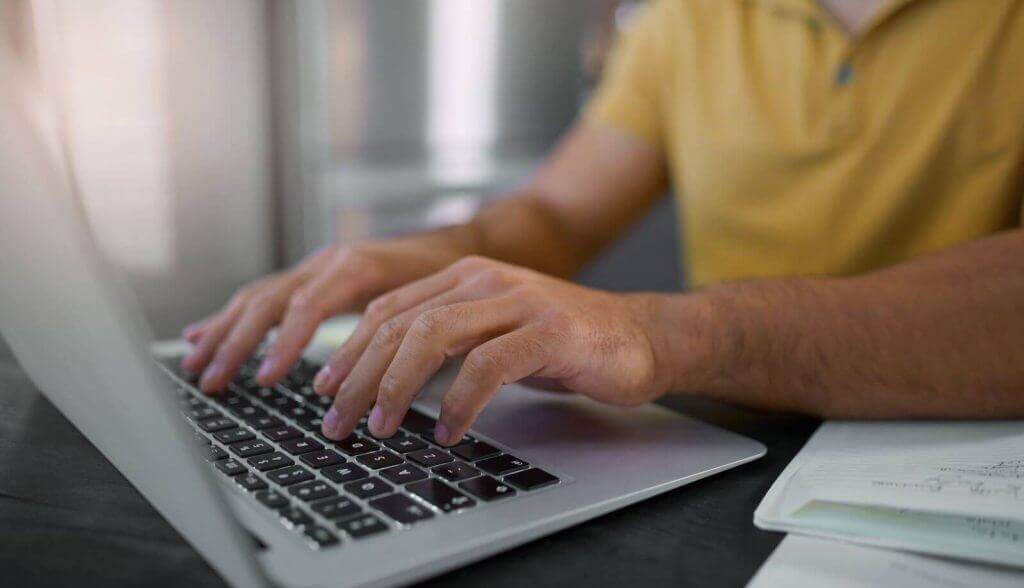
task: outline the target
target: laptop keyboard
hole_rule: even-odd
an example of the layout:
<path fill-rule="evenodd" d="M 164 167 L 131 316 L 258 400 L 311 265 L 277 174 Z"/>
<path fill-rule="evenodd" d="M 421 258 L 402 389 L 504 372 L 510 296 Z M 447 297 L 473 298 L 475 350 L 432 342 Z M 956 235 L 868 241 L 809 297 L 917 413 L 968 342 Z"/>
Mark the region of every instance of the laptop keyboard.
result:
<path fill-rule="evenodd" d="M 320 434 L 321 419 L 333 399 L 316 395 L 310 384 L 319 367 L 303 361 L 279 384 L 270 388 L 259 387 L 254 380 L 258 360 L 249 361 L 225 394 L 207 397 L 192 386 L 190 379 L 178 370 L 178 357 L 161 362 L 177 378 L 182 413 L 196 430 L 196 441 L 204 447 L 204 456 L 220 474 L 228 478 L 289 529 L 301 534 L 312 549 L 327 549 L 462 513 L 558 483 L 560 478 L 470 434 L 456 447 L 444 448 L 433 441 L 434 419 L 411 408 L 397 434 L 389 439 L 376 439 L 368 432 L 365 415 L 354 434 L 338 442 Z"/>

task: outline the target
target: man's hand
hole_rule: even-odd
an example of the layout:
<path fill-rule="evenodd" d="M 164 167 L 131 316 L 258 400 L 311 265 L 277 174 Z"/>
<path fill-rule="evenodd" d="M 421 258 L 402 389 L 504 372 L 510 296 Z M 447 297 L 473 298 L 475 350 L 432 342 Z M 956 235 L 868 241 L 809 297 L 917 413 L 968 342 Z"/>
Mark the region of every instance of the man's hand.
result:
<path fill-rule="evenodd" d="M 659 370 L 655 341 L 651 337 L 651 297 L 643 295 L 618 295 L 589 289 L 530 270 L 478 257 L 468 257 L 437 273 L 379 297 L 370 304 L 356 331 L 322 369 L 314 384 L 317 393 L 335 396 L 333 407 L 324 418 L 323 433 L 336 440 L 348 436 L 372 404 L 368 428 L 377 437 L 393 436 L 417 393 L 448 357 L 465 356 L 461 370 L 444 398 L 435 436 L 441 444 L 451 445 L 459 441 L 501 385 L 532 376 L 552 379 L 571 390 L 609 404 L 632 406 L 651 401 L 668 390 L 668 383 Z"/>
<path fill-rule="evenodd" d="M 285 375 L 298 359 L 321 322 L 336 314 L 360 309 L 374 296 L 438 270 L 459 256 L 446 248 L 437 235 L 363 245 L 350 248 L 331 247 L 319 251 L 291 270 L 264 278 L 241 289 L 221 311 L 185 329 L 182 336 L 194 346 L 192 352 L 183 360 L 182 367 L 192 373 L 201 374 L 200 387 L 207 392 L 220 392 L 232 381 L 239 368 L 260 344 L 269 330 L 280 323 L 278 335 L 268 350 L 258 375 L 261 385 L 271 385 Z"/>

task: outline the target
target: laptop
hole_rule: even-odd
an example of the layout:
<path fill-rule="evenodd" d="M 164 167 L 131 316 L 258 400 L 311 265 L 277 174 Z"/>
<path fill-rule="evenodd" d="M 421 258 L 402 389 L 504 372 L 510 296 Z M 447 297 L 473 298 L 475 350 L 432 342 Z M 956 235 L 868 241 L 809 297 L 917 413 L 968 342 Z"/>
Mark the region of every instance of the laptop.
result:
<path fill-rule="evenodd" d="M 0 244 L 0 330 L 26 372 L 49 400 L 90 440 L 229 583 L 236 586 L 368 586 L 405 584 L 424 579 L 761 457 L 766 449 L 759 443 L 653 405 L 630 409 L 608 407 L 575 395 L 546 393 L 517 385 L 506 386 L 483 413 L 465 442 L 449 450 L 433 444 L 430 434 L 449 375 L 443 372 L 424 388 L 396 438 L 375 440 L 365 429 L 338 443 L 317 435 L 325 404 L 308 387 L 317 365 L 305 360 L 278 386 L 265 389 L 253 384 L 251 363 L 223 397 L 205 398 L 177 368 L 176 346 L 162 346 L 154 359 L 151 335 L 131 291 L 96 249 L 65 158 L 34 119 L 23 83 L 0 50 Z"/>

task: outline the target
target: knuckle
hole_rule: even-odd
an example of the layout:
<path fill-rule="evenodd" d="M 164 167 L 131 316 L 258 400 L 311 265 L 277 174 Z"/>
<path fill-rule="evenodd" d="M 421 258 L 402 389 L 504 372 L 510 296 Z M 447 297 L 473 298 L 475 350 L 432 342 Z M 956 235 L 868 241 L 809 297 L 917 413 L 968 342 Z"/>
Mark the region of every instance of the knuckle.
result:
<path fill-rule="evenodd" d="M 502 370 L 502 360 L 495 351 L 487 348 L 476 348 L 467 355 L 466 362 L 468 367 L 473 374 L 491 377 L 496 377 L 500 375 Z"/>
<path fill-rule="evenodd" d="M 446 318 L 450 311 L 444 308 L 424 312 L 417 317 L 410 332 L 423 341 L 428 341 L 433 339 L 442 333 L 447 322 Z"/>
<path fill-rule="evenodd" d="M 276 298 L 272 292 L 264 291 L 260 291 L 251 297 L 249 304 L 252 308 L 265 309 L 270 308 L 277 305 L 277 301 Z"/>
<path fill-rule="evenodd" d="M 481 271 L 475 279 L 478 284 L 488 289 L 501 289 L 511 286 L 514 282 L 513 276 L 506 270 L 500 267 L 490 267 Z"/>
<path fill-rule="evenodd" d="M 456 267 L 463 270 L 476 271 L 488 266 L 489 264 L 493 263 L 493 261 L 485 257 L 478 255 L 470 255 L 460 259 L 460 260 L 455 263 Z"/>
<path fill-rule="evenodd" d="M 398 402 L 401 391 L 401 381 L 396 375 L 388 371 L 383 376 L 379 384 L 377 402 L 386 410 L 393 409 Z"/>
<path fill-rule="evenodd" d="M 365 314 L 369 317 L 374 320 L 380 321 L 386 318 L 390 313 L 390 309 L 394 307 L 394 295 L 386 294 L 373 299 L 366 307 Z"/>
<path fill-rule="evenodd" d="M 400 342 L 404 335 L 405 330 L 401 322 L 397 319 L 392 319 L 385 322 L 379 327 L 374 336 L 372 344 L 378 348 L 383 348 L 390 347 Z"/>
<path fill-rule="evenodd" d="M 288 306 L 290 312 L 305 314 L 320 315 L 322 311 L 318 296 L 307 290 L 303 289 L 296 292 L 290 296 Z"/>

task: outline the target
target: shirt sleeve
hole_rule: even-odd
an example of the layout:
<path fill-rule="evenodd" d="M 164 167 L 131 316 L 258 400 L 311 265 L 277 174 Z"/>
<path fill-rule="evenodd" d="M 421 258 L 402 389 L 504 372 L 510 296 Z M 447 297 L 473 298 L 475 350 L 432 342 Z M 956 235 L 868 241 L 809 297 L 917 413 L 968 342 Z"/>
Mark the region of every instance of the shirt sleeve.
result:
<path fill-rule="evenodd" d="M 670 72 L 666 58 L 672 19 L 666 14 L 670 0 L 654 0 L 650 5 L 643 8 L 617 40 L 596 90 L 588 102 L 583 113 L 584 120 L 614 127 L 638 137 L 659 150 L 663 150 L 665 139 L 665 110 L 664 97 Z"/>

